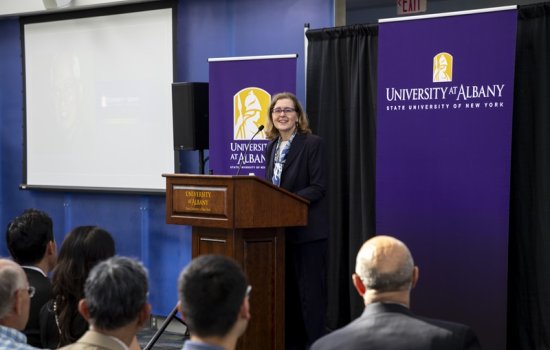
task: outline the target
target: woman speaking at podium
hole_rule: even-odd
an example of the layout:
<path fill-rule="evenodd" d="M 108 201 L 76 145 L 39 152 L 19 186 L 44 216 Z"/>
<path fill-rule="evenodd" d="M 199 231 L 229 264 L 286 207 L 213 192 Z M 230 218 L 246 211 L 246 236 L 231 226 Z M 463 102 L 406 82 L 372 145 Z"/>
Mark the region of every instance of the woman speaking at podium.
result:
<path fill-rule="evenodd" d="M 325 333 L 325 316 L 327 300 L 326 275 L 326 266 L 328 227 L 328 213 L 325 199 L 326 185 L 324 144 L 320 137 L 311 133 L 307 116 L 295 95 L 285 92 L 273 96 L 268 112 L 266 136 L 270 141 L 266 149 L 266 179 L 276 185 L 300 196 L 310 201 L 307 226 L 287 228 L 286 233 L 285 310 L 285 335 L 286 349 L 306 349 L 318 338 Z"/>

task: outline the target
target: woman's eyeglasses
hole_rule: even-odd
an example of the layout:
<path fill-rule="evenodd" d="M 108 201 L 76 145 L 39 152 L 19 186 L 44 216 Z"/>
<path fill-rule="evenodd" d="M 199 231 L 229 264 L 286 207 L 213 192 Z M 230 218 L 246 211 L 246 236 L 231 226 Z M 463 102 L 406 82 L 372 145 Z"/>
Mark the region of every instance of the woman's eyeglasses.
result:
<path fill-rule="evenodd" d="M 280 114 L 284 113 L 287 114 L 291 113 L 296 111 L 295 110 L 294 108 L 287 107 L 285 108 L 276 108 L 272 110 L 272 113 L 275 114 Z"/>

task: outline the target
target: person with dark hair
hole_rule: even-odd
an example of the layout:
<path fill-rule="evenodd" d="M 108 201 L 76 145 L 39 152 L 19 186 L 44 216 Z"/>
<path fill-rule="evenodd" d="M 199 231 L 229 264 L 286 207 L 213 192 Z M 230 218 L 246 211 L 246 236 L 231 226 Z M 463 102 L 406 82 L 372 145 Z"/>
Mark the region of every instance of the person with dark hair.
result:
<path fill-rule="evenodd" d="M 266 149 L 266 179 L 276 185 L 309 200 L 308 225 L 304 227 L 290 227 L 286 229 L 285 316 L 285 341 L 286 349 L 306 349 L 317 339 L 326 333 L 326 317 L 327 297 L 326 276 L 328 228 L 328 210 L 326 198 L 326 164 L 324 144 L 320 137 L 312 134 L 307 115 L 295 95 L 291 93 L 286 92 L 273 95 L 269 109 L 266 130 L 266 136 L 270 141 Z"/>
<path fill-rule="evenodd" d="M 84 283 L 91 269 L 98 263 L 115 255 L 115 243 L 111 235 L 102 228 L 95 226 L 80 226 L 73 229 L 65 238 L 59 251 L 57 266 L 54 269 L 52 279 L 52 298 L 42 309 L 40 313 L 40 320 L 41 340 L 44 347 L 53 349 L 73 343 L 83 335 L 88 329 L 88 324 L 78 312 L 78 303 L 83 297 Z"/>
<path fill-rule="evenodd" d="M 10 260 L 4 259 L 0 259 L 0 350 L 33 350 L 38 349 L 27 344 L 27 338 L 21 331 L 24 329 L 28 319 L 30 306 L 30 301 L 34 294 L 35 290 L 29 284 L 23 269 L 16 263 Z"/>
<path fill-rule="evenodd" d="M 189 329 L 192 338 L 184 343 L 183 350 L 217 350 L 221 349 L 230 350 L 235 349 L 238 339 L 246 330 L 250 317 L 249 294 L 251 289 L 241 268 L 237 263 L 229 258 L 218 255 L 204 255 L 196 258 L 181 272 L 178 283 L 179 298 L 178 308 Z"/>
<path fill-rule="evenodd" d="M 420 270 L 415 265 L 411 254 L 405 244 L 393 237 L 380 235 L 365 241 L 357 256 L 355 272 L 352 277 L 352 281 L 357 291 L 364 301 L 365 307 L 363 314 L 346 326 L 321 338 L 312 345 L 311 350 L 345 349 L 350 350 L 368 349 L 409 350 L 477 350 L 481 349 L 478 339 L 470 327 L 456 323 L 417 316 L 410 311 L 410 292 L 417 282 Z"/>
<path fill-rule="evenodd" d="M 34 287 L 36 291 L 34 296 L 31 300 L 29 319 L 23 333 L 27 336 L 27 340 L 29 344 L 35 347 L 43 347 L 40 338 L 39 313 L 42 307 L 51 297 L 51 283 L 48 277 L 48 273 L 54 268 L 57 259 L 56 248 L 53 231 L 53 224 L 49 215 L 42 211 L 34 209 L 28 209 L 9 223 L 6 233 L 6 240 L 8 249 L 14 261 L 21 265 L 26 274 L 30 285 Z"/>
<path fill-rule="evenodd" d="M 83 336 L 74 343 L 62 348 L 65 350 L 94 349 L 127 350 L 136 339 L 136 334 L 143 326 L 150 316 L 152 306 L 147 302 L 148 286 L 148 276 L 145 267 L 138 261 L 125 257 L 113 257 L 98 264 L 91 270 L 84 287 L 84 297 L 79 303 L 79 310 L 82 316 L 88 321 L 90 328 Z"/>

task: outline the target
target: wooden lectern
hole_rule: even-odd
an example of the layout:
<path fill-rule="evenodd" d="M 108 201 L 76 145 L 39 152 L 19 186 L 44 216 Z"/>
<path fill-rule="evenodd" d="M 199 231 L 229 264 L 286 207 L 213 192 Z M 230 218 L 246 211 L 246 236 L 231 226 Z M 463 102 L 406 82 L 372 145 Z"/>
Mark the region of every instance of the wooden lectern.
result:
<path fill-rule="evenodd" d="M 192 258 L 205 254 L 219 254 L 229 256 L 240 262 L 253 288 L 250 298 L 252 318 L 247 330 L 239 342 L 238 349 L 250 349 L 273 350 L 284 349 L 284 296 L 285 246 L 284 226 L 303 226 L 307 225 L 308 201 L 296 195 L 254 176 L 230 176 L 166 174 L 166 202 L 167 224 L 192 225 Z"/>

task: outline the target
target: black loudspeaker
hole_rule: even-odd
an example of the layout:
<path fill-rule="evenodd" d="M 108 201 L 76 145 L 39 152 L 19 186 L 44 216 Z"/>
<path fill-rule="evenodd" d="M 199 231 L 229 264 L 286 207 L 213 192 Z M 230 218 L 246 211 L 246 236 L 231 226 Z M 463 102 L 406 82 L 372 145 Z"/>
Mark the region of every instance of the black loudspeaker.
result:
<path fill-rule="evenodd" d="M 208 112 L 209 108 L 208 103 L 208 83 L 198 82 L 180 82 L 172 84 L 173 131 L 174 147 L 175 150 L 203 150 L 209 148 L 209 121 Z"/>

